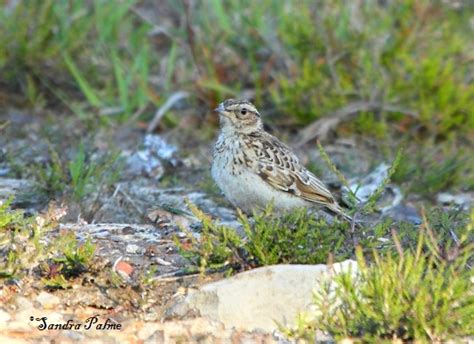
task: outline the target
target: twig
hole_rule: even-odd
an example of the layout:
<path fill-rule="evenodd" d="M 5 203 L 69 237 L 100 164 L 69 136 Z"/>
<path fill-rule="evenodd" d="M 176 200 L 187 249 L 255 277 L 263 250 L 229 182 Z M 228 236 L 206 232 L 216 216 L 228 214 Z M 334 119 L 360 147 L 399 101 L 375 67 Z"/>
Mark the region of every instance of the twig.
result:
<path fill-rule="evenodd" d="M 7 120 L 7 121 L 1 124 L 0 125 L 0 131 L 4 129 L 10 124 L 10 120 Z"/>
<path fill-rule="evenodd" d="M 115 198 L 120 189 L 121 184 L 117 184 L 117 185 L 112 195 L 112 198 Z"/>
<path fill-rule="evenodd" d="M 318 10 L 314 11 L 316 24 L 320 29 L 325 48 L 325 59 L 332 79 L 335 87 L 337 91 L 341 90 L 340 86 L 339 77 L 337 73 L 334 65 L 335 59 L 333 58 L 332 49 L 331 45 L 330 38 L 326 29 L 325 29 L 323 21 L 320 15 Z"/>
<path fill-rule="evenodd" d="M 180 100 L 188 97 L 190 93 L 183 91 L 179 91 L 174 93 L 166 100 L 166 101 L 157 111 L 155 114 L 153 119 L 148 126 L 147 131 L 147 133 L 150 133 L 154 131 L 159 124 L 162 118 L 167 111 L 172 108 L 174 104 L 178 102 Z"/>
<path fill-rule="evenodd" d="M 151 278 L 151 281 L 170 281 L 177 280 L 183 278 L 187 278 L 195 276 L 199 274 L 199 270 L 194 270 L 190 271 L 190 270 L 183 269 L 172 273 L 169 273 L 158 276 Z M 230 269 L 238 269 L 241 267 L 240 264 L 234 263 L 230 263 L 218 268 L 209 268 L 204 271 L 204 275 L 208 275 L 222 272 L 226 271 Z"/>
<path fill-rule="evenodd" d="M 121 193 L 125 198 L 132 206 L 138 213 L 140 216 L 145 217 L 145 216 L 144 212 L 141 209 L 131 197 L 125 192 L 117 188 L 117 192 Z"/>
<path fill-rule="evenodd" d="M 183 269 L 173 272 L 164 274 L 151 278 L 151 281 L 173 280 L 182 278 L 186 276 L 191 276 L 196 275 L 200 272 L 198 270 L 192 271 L 191 271 Z"/>
<path fill-rule="evenodd" d="M 461 244 L 459 239 L 455 232 L 451 229 L 449 229 L 449 234 L 450 232 L 451 237 L 456 244 L 458 246 L 462 245 Z"/>
<path fill-rule="evenodd" d="M 196 277 L 197 273 L 193 273 L 193 274 L 184 275 L 170 276 L 166 277 L 166 275 L 173 275 L 171 274 L 167 274 L 155 277 L 150 280 L 152 282 L 170 282 L 188 278 Z"/>
<path fill-rule="evenodd" d="M 147 105 L 144 105 L 135 111 L 135 113 L 127 120 L 126 125 L 127 125 L 131 123 L 136 121 L 145 111 L 147 107 Z"/>
<path fill-rule="evenodd" d="M 391 234 L 393 239 L 396 250 L 401 259 L 403 259 L 404 255 L 404 252 L 402 246 L 398 237 L 397 232 L 393 227 L 391 230 Z"/>
<path fill-rule="evenodd" d="M 412 117 L 418 117 L 418 115 L 415 111 L 393 105 L 378 103 L 380 102 L 362 101 L 350 103 L 334 112 L 326 115 L 322 118 L 310 124 L 301 131 L 296 145 L 299 146 L 303 145 L 311 140 L 316 138 L 325 139 L 330 131 L 334 130 L 340 123 L 347 120 L 354 115 L 361 112 L 370 111 L 376 111 L 399 112 Z"/>
<path fill-rule="evenodd" d="M 354 248 L 356 248 L 358 244 L 358 241 L 355 235 L 355 231 L 357 223 L 356 222 L 356 218 L 358 214 L 357 212 L 352 215 L 351 224 L 351 237 L 353 242 Z"/>
<path fill-rule="evenodd" d="M 144 22 L 152 26 L 153 26 L 152 32 L 155 33 L 162 33 L 172 39 L 176 39 L 175 38 L 164 26 L 160 26 L 156 24 L 153 20 L 146 16 L 138 9 L 134 7 L 131 7 L 130 9 L 132 13 L 133 13 Z"/>
<path fill-rule="evenodd" d="M 196 48 L 196 44 L 195 40 L 194 29 L 192 28 L 191 19 L 191 5 L 189 0 L 183 0 L 184 9 L 185 17 L 185 22 L 187 34 L 188 44 L 190 48 L 193 61 L 196 67 L 197 72 L 201 75 L 203 74 L 200 69 L 201 69 Z"/>

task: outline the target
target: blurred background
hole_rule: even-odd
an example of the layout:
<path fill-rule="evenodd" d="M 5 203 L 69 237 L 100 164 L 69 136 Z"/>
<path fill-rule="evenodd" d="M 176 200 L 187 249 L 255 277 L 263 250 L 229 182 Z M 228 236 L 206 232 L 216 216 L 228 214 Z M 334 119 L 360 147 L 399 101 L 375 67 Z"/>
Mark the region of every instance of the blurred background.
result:
<path fill-rule="evenodd" d="M 393 179 L 406 192 L 433 204 L 439 192 L 466 193 L 474 189 L 472 148 L 474 127 L 474 8 L 472 1 L 368 0 L 311 1 L 245 0 L 116 1 L 54 0 L 36 1 L 2 0 L 0 10 L 0 171 L 3 176 L 34 181 L 39 205 L 53 199 L 72 198 L 79 202 L 102 186 L 106 189 L 126 176 L 149 175 L 157 188 L 187 183 L 210 194 L 219 195 L 209 176 L 211 147 L 218 130 L 218 118 L 211 110 L 225 98 L 249 98 L 260 109 L 268 130 L 293 146 L 313 171 L 323 176 L 326 168 L 320 162 L 315 143 L 320 140 L 343 173 L 351 177 L 366 175 L 382 161 L 390 162 L 402 146 L 405 152 Z M 133 156 L 138 150 L 142 154 L 140 159 Z M 160 152 L 152 164 L 155 152 Z"/>
<path fill-rule="evenodd" d="M 164 342 L 162 331 L 142 325 L 144 321 L 162 324 L 175 297 L 180 298 L 188 287 L 262 265 L 283 264 L 325 264 L 367 256 L 375 270 L 365 270 L 366 288 L 358 296 L 350 279 L 342 279 L 344 299 L 321 298 L 327 311 L 332 300 L 342 309 L 310 326 L 341 336 L 375 342 L 392 341 L 444 342 L 472 336 L 472 298 L 474 169 L 474 0 L 256 0 L 0 0 L 0 313 L 1 343 L 25 336 L 49 342 L 87 341 L 94 336 L 117 336 L 118 341 Z M 353 207 L 351 214 L 364 216 L 361 231 L 346 222 L 328 221 L 299 211 L 282 219 L 265 216 L 242 219 L 223 197 L 210 176 L 212 148 L 220 127 L 214 108 L 227 98 L 248 98 L 261 112 L 266 130 L 290 145 L 307 167 L 326 182 L 333 193 Z M 79 332 L 75 331 L 36 331 L 40 318 L 83 320 L 98 314 L 124 326 L 124 331 Z M 188 342 L 201 342 L 218 328 L 212 322 L 202 335 Z M 186 341 L 193 325 L 183 325 L 183 337 L 171 327 L 180 342 Z M 288 295 L 299 292 L 290 276 Z M 291 321 L 285 305 L 281 319 Z M 247 241 L 235 235 L 246 229 Z M 260 303 L 239 302 L 239 308 Z M 350 188 L 358 197 L 346 197 Z"/>

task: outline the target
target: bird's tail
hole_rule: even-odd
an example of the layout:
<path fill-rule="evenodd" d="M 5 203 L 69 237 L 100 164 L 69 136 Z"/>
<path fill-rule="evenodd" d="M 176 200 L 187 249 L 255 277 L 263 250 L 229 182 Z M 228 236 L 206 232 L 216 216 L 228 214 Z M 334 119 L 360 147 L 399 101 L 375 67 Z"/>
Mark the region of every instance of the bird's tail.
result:
<path fill-rule="evenodd" d="M 336 203 L 332 203 L 327 205 L 326 206 L 329 211 L 341 217 L 350 223 L 353 223 L 354 221 L 354 220 L 350 215 L 346 214 L 344 210 L 340 205 Z"/>

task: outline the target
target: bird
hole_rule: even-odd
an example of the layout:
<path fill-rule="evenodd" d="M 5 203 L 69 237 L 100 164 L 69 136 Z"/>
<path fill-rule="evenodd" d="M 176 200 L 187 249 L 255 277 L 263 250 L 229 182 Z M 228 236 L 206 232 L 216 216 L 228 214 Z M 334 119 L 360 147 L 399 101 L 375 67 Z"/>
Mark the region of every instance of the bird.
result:
<path fill-rule="evenodd" d="M 248 100 L 227 99 L 214 110 L 219 113 L 220 132 L 214 145 L 211 172 L 213 179 L 228 201 L 245 213 L 252 214 L 267 207 L 271 204 L 274 210 L 280 212 L 287 212 L 300 208 L 320 208 L 341 217 L 346 220 L 352 221 L 351 217 L 344 211 L 326 185 L 303 165 L 293 151 L 276 137 L 265 131 L 260 113 L 254 105 Z"/>

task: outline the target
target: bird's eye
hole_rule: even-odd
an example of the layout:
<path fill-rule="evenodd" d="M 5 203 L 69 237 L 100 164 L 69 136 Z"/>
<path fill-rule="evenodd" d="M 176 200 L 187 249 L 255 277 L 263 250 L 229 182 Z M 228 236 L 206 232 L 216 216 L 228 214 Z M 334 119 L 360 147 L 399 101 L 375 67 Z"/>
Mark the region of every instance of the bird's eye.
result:
<path fill-rule="evenodd" d="M 246 115 L 247 114 L 247 110 L 245 109 L 243 109 L 239 112 L 243 115 Z"/>

